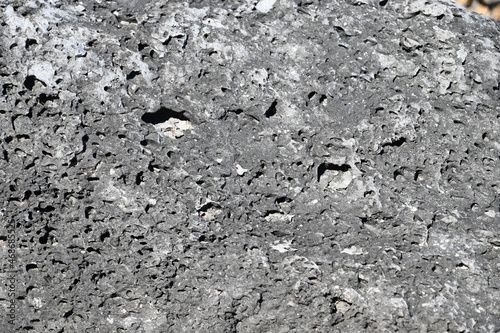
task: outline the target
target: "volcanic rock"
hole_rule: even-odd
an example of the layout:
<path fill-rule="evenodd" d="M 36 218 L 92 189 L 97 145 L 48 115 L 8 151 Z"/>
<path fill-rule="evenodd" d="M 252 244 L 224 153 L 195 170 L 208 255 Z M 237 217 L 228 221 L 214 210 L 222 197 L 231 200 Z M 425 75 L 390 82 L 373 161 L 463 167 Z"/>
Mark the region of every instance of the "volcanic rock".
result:
<path fill-rule="evenodd" d="M 61 0 L 11 1 L 0 3 L 0 138 L 2 286 L 2 332 L 496 332 L 500 331 L 500 22 L 467 11 L 450 0 L 277 0 L 243 1 L 93 0 L 82 2 Z"/>

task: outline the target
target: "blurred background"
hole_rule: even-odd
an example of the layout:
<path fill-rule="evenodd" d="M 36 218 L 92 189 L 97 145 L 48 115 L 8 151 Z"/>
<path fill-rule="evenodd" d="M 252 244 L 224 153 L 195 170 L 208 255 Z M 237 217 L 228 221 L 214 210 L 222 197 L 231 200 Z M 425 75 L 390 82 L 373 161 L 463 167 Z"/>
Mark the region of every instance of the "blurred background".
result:
<path fill-rule="evenodd" d="M 456 2 L 470 10 L 489 16 L 496 19 L 500 19 L 500 0 L 455 0 Z"/>

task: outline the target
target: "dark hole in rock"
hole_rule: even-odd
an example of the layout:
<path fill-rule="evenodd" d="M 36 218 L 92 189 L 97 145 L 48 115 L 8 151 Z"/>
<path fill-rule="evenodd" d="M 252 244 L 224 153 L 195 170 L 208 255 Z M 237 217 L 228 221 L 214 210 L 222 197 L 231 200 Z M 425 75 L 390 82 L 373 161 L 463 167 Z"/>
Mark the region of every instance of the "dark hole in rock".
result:
<path fill-rule="evenodd" d="M 25 191 L 25 194 L 23 200 L 27 200 L 31 197 L 32 193 L 30 190 L 26 190 L 28 191 Z"/>
<path fill-rule="evenodd" d="M 141 72 L 139 71 L 131 71 L 126 77 L 127 80 L 130 80 L 134 78 L 139 75 L 141 75 Z"/>
<path fill-rule="evenodd" d="M 234 115 L 239 115 L 243 113 L 243 110 L 241 109 L 231 109 L 224 112 L 224 114 L 219 118 L 223 120 L 228 120 L 228 118 Z"/>
<path fill-rule="evenodd" d="M 100 237 L 101 242 L 103 242 L 105 239 L 110 237 L 110 235 L 109 231 L 105 231 Z"/>
<path fill-rule="evenodd" d="M 7 83 L 3 83 L 1 84 L 2 90 L 2 94 L 5 95 L 11 90 L 12 90 L 13 86 L 13 84 Z M 4 112 L 0 112 L 1 113 L 6 113 Z"/>
<path fill-rule="evenodd" d="M 75 155 L 69 162 L 70 162 L 69 165 L 71 167 L 76 166 L 76 165 L 78 161 Z"/>
<path fill-rule="evenodd" d="M 403 169 L 402 171 L 401 169 L 399 170 L 394 171 L 393 176 L 394 180 L 397 180 L 402 179 L 402 178 L 404 175 Z"/>
<path fill-rule="evenodd" d="M 49 95 L 43 93 L 39 95 L 38 100 L 41 104 L 45 104 L 48 101 L 53 101 L 59 99 L 58 95 L 53 94 Z"/>
<path fill-rule="evenodd" d="M 39 243 L 42 244 L 46 244 L 48 240 L 49 236 L 49 234 L 47 231 L 44 235 L 39 238 Z"/>
<path fill-rule="evenodd" d="M 32 75 L 28 75 L 30 76 L 27 76 L 24 82 L 24 86 L 29 90 L 31 91 L 33 88 L 35 84 L 36 77 Z"/>
<path fill-rule="evenodd" d="M 38 44 L 36 40 L 34 39 L 26 39 L 25 46 L 26 50 L 27 49 L 31 46 L 37 44 Z"/>
<path fill-rule="evenodd" d="M 180 120 L 186 121 L 190 121 L 189 120 L 184 114 L 184 112 L 177 112 L 171 109 L 165 107 L 161 107 L 160 109 L 155 112 L 151 113 L 146 113 L 140 118 L 145 122 L 151 124 L 158 124 L 163 123 L 167 121 L 171 118 L 176 118 Z"/>
<path fill-rule="evenodd" d="M 172 39 L 172 37 L 170 36 L 161 44 L 167 46 L 168 46 L 168 45 Z"/>
<path fill-rule="evenodd" d="M 69 317 L 73 314 L 73 310 L 71 310 L 67 312 L 63 315 L 64 318 L 68 318 Z"/>
<path fill-rule="evenodd" d="M 321 177 L 321 175 L 322 177 L 327 170 L 336 171 L 348 172 L 351 168 L 348 164 L 336 165 L 338 164 L 328 163 L 325 162 L 320 165 L 319 164 L 318 170 L 317 179 L 319 183 Z"/>
<path fill-rule="evenodd" d="M 55 210 L 55 208 L 53 206 L 49 205 L 45 206 L 39 206 L 39 210 L 41 213 L 45 213 L 50 212 Z"/>
<path fill-rule="evenodd" d="M 93 247 L 90 247 L 86 248 L 86 251 L 89 253 L 93 252 L 97 252 L 98 254 L 102 253 L 98 250 L 100 249 L 94 249 Z"/>
<path fill-rule="evenodd" d="M 139 172 L 136 176 L 136 177 L 135 181 L 136 185 L 140 185 L 143 181 L 142 178 L 143 180 L 143 174 L 144 174 L 143 172 Z"/>
<path fill-rule="evenodd" d="M 30 271 L 29 270 L 38 268 L 39 267 L 35 264 L 27 264 L 26 267 L 26 271 Z"/>
<path fill-rule="evenodd" d="M 277 111 L 276 109 L 277 101 L 275 100 L 268 109 L 265 113 L 265 115 L 268 119 L 269 118 L 275 115 Z"/>
<path fill-rule="evenodd" d="M 214 208 L 219 208 L 221 207 L 217 204 L 212 202 L 208 202 L 201 206 L 202 207 L 197 208 L 197 211 L 202 212 L 207 212 L 209 209 Z"/>
<path fill-rule="evenodd" d="M 400 147 L 407 142 L 406 138 L 402 137 L 393 141 L 382 144 L 382 149 L 379 153 L 379 155 L 383 155 L 386 151 L 386 149 L 385 148 L 389 146 L 390 147 Z"/>
<path fill-rule="evenodd" d="M 238 115 L 242 113 L 244 111 L 241 109 L 238 109 L 234 110 L 229 110 L 229 112 L 232 112 Z"/>
<path fill-rule="evenodd" d="M 276 204 L 288 203 L 292 201 L 293 200 L 287 197 L 280 197 L 275 200 Z"/>
<path fill-rule="evenodd" d="M 397 146 L 397 147 L 401 146 L 406 142 L 406 138 L 402 137 L 398 139 L 388 143 L 386 143 L 382 145 L 383 147 L 390 146 Z"/>
<path fill-rule="evenodd" d="M 95 208 L 91 206 L 89 206 L 85 208 L 84 212 L 85 218 L 89 218 L 91 211 Z"/>
<path fill-rule="evenodd" d="M 276 210 L 269 210 L 265 212 L 264 217 L 267 217 L 272 215 L 273 214 L 280 214 L 280 211 Z"/>

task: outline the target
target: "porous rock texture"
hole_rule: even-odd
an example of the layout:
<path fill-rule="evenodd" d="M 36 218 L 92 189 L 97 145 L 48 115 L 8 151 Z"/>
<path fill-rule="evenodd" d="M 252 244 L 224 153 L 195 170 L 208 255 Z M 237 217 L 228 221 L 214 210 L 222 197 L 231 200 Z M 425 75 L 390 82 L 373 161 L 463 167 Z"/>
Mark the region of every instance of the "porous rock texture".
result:
<path fill-rule="evenodd" d="M 330 1 L 308 0 L 213 1 L 93 0 L 84 2 L 38 0 L 1 2 L 1 51 L 0 158 L 2 221 L 14 221 L 18 238 L 17 317 L 14 326 L 1 317 L 6 332 L 496 332 L 500 331 L 500 124 L 500 22 L 467 11 L 450 0 L 358 0 Z M 2 256 L 7 252 L 6 232 L 2 229 Z M 7 307 L 5 285 L 1 286 L 2 307 Z"/>

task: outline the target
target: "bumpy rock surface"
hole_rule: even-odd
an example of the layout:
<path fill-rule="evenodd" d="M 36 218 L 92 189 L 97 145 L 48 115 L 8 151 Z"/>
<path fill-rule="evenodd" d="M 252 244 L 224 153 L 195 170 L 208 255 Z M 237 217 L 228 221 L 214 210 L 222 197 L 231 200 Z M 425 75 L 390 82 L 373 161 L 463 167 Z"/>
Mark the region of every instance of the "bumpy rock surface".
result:
<path fill-rule="evenodd" d="M 448 0 L 357 0 L 335 1 L 304 0 L 216 1 L 119 0 L 47 1 L 3 1 L 1 5 L 0 199 L 2 224 L 15 223 L 17 239 L 17 316 L 14 325 L 2 316 L 2 332 L 496 332 L 500 331 L 500 23 L 470 12 Z M 7 233 L 1 227 L 2 258 L 7 256 Z M 8 305 L 4 282 L 0 293 L 3 308 Z"/>

